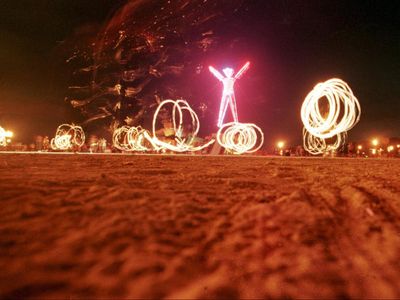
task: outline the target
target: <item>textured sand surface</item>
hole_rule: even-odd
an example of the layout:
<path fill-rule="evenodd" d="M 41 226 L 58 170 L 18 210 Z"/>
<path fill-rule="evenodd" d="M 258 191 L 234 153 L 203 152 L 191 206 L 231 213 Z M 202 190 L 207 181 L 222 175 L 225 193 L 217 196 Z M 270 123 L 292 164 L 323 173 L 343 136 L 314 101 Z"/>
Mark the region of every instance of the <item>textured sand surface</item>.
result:
<path fill-rule="evenodd" d="M 0 154 L 0 297 L 5 298 L 35 297 L 39 298 L 94 297 L 130 298 L 157 297 L 180 298 L 329 297 L 400 298 L 400 160 L 370 159 L 269 158 L 255 157 L 45 155 L 21 154 Z"/>

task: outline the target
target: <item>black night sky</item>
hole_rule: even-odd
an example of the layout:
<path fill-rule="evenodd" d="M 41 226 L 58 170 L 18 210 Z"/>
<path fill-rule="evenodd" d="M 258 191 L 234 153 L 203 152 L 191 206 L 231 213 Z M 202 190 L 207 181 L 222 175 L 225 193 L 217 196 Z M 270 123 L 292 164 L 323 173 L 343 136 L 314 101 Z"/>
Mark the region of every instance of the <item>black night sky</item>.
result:
<path fill-rule="evenodd" d="M 245 9 L 236 20 L 241 36 L 246 36 L 247 44 L 242 44 L 237 51 L 230 51 L 226 56 L 222 53 L 217 57 L 210 57 L 210 62 L 220 68 L 227 64 L 237 67 L 247 59 L 251 60 L 253 66 L 237 85 L 237 94 L 239 113 L 242 121 L 256 123 L 263 128 L 268 143 L 281 137 L 292 144 L 300 143 L 302 126 L 299 114 L 302 101 L 315 84 L 333 77 L 343 78 L 350 86 L 362 105 L 361 122 L 349 133 L 352 140 L 367 139 L 373 136 L 400 136 L 400 1 L 375 1 L 275 0 L 245 1 Z M 80 116 L 65 100 L 72 71 L 65 63 L 66 41 L 78 31 L 85 30 L 94 36 L 126 1 L 118 0 L 3 0 L 0 4 L 1 17 L 0 22 L 0 126 L 15 131 L 17 140 L 28 141 L 36 134 L 53 135 L 57 126 L 65 122 L 79 121 Z M 217 95 L 219 87 L 211 76 L 209 80 L 210 95 Z"/>

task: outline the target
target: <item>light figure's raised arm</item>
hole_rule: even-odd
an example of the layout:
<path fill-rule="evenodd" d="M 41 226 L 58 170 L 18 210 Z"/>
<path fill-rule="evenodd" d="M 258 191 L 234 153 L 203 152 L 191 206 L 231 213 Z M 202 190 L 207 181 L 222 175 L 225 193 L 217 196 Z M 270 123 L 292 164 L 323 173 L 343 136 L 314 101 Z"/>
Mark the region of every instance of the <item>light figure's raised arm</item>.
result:
<path fill-rule="evenodd" d="M 235 79 L 239 79 L 248 69 L 250 65 L 250 62 L 247 62 L 237 73 L 235 76 Z"/>
<path fill-rule="evenodd" d="M 223 81 L 224 77 L 220 72 L 213 67 L 211 66 L 209 66 L 209 70 L 218 80 Z"/>

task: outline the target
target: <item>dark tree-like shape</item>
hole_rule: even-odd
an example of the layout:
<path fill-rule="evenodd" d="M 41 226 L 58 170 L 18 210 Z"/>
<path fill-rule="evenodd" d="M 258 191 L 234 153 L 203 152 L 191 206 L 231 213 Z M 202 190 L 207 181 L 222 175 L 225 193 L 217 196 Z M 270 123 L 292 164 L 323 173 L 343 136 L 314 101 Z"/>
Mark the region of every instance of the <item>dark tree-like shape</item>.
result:
<path fill-rule="evenodd" d="M 169 1 L 151 0 L 138 0 L 129 2 L 120 9 L 115 14 L 97 36 L 96 40 L 87 39 L 86 49 L 82 44 L 69 61 L 77 65 L 84 65 L 75 72 L 74 83 L 70 88 L 68 100 L 72 106 L 80 110 L 86 119 L 84 124 L 93 123 L 113 129 L 123 124 L 134 125 L 144 124 L 152 115 L 152 110 L 162 100 L 184 98 L 191 102 L 196 109 L 204 113 L 207 109 L 205 85 L 201 82 L 202 74 L 208 72 L 206 63 L 219 51 L 233 46 L 235 33 L 234 20 L 243 5 L 242 0 L 173 0 Z"/>

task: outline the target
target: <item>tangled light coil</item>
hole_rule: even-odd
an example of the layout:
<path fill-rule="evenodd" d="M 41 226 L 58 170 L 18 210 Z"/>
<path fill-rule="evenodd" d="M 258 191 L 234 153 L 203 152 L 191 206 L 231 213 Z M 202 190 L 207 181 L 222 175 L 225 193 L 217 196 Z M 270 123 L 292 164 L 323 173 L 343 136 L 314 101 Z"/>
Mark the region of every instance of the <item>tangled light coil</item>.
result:
<path fill-rule="evenodd" d="M 344 144 L 346 136 L 346 132 L 355 126 L 360 119 L 361 109 L 359 102 L 348 85 L 341 79 L 334 78 L 322 83 L 318 83 L 306 97 L 302 105 L 301 112 L 301 118 L 304 125 L 303 136 L 304 147 L 310 154 L 321 154 L 327 151 L 335 151 Z M 320 100 L 324 98 L 327 100 L 329 108 L 326 114 L 323 114 L 320 107 Z M 327 144 L 326 139 L 337 137 L 333 144 Z"/>
<path fill-rule="evenodd" d="M 0 129 L 0 146 L 6 146 L 6 132 L 1 126 Z"/>
<path fill-rule="evenodd" d="M 7 146 L 7 144 L 9 140 L 13 135 L 14 134 L 10 131 L 7 131 L 3 128 L 0 125 L 0 146 Z"/>
<path fill-rule="evenodd" d="M 226 149 L 234 154 L 253 153 L 260 149 L 263 144 L 264 140 L 264 136 L 262 131 L 259 127 L 254 124 L 249 123 L 245 123 L 231 122 L 232 123 L 227 123 L 221 126 L 217 133 L 217 139 L 218 143 Z M 257 137 L 260 136 L 260 139 Z"/>
<path fill-rule="evenodd" d="M 202 150 L 216 141 L 212 140 L 200 146 L 194 146 L 194 142 L 200 129 L 200 123 L 197 115 L 190 106 L 186 100 L 164 100 L 159 105 L 154 113 L 152 127 L 152 133 L 140 127 L 134 127 L 124 126 L 116 129 L 113 134 L 113 145 L 118 149 L 124 151 L 132 151 L 169 150 L 175 152 L 189 152 Z M 172 105 L 171 116 L 171 123 L 173 128 L 174 143 L 163 141 L 157 135 L 157 126 L 159 122 L 159 117 L 160 111 L 167 105 Z M 191 125 L 190 132 L 185 132 L 184 127 L 184 118 L 187 114 L 191 120 Z"/>
<path fill-rule="evenodd" d="M 197 115 L 190 106 L 187 101 L 181 99 L 179 100 L 165 100 L 158 105 L 153 118 L 152 131 L 153 135 L 152 140 L 154 144 L 163 149 L 167 149 L 174 152 L 190 152 L 202 150 L 216 141 L 213 139 L 200 146 L 194 146 L 193 144 L 196 138 L 200 128 L 200 123 Z M 158 122 L 158 116 L 162 108 L 169 104 L 172 104 L 172 108 L 171 119 L 173 127 L 175 144 L 162 141 L 157 137 L 156 130 Z M 185 113 L 188 114 L 191 120 L 191 125 L 190 132 L 184 133 L 184 117 Z"/>
<path fill-rule="evenodd" d="M 54 150 L 68 150 L 74 147 L 82 147 L 85 142 L 85 135 L 83 130 L 81 126 L 70 124 L 61 124 L 57 129 L 55 136 L 51 141 L 51 148 Z"/>
<path fill-rule="evenodd" d="M 153 140 L 148 131 L 139 126 L 137 127 L 122 126 L 122 127 L 116 129 L 113 133 L 113 143 L 114 147 L 122 151 L 139 151 L 144 152 L 149 151 L 154 149 L 156 150 L 159 148 L 153 142 Z"/>
<path fill-rule="evenodd" d="M 326 153 L 333 151 L 335 151 L 341 147 L 344 143 L 347 137 L 347 133 L 345 132 L 337 134 L 335 137 L 332 137 L 333 141 L 333 143 L 328 144 L 326 140 L 326 139 L 321 138 L 314 136 L 308 132 L 304 127 L 303 130 L 303 139 L 304 147 L 310 154 L 315 155 Z"/>

